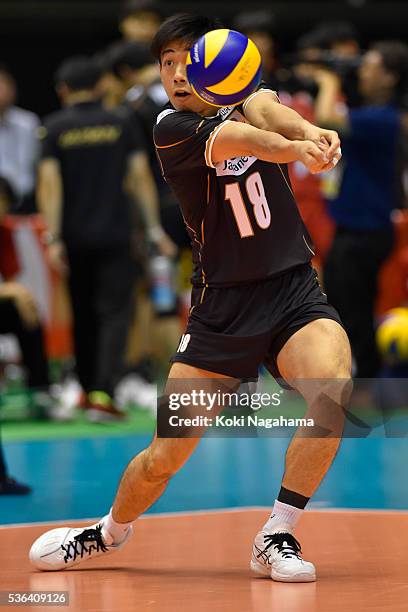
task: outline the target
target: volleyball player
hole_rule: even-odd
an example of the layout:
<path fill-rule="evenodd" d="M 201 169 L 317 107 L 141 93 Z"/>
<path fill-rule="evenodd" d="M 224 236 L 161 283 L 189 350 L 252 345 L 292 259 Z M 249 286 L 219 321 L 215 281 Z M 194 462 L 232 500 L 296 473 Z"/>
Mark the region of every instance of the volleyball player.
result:
<path fill-rule="evenodd" d="M 293 534 L 303 510 L 327 471 L 338 449 L 351 366 L 349 343 L 336 311 L 328 304 L 310 264 L 313 253 L 308 234 L 299 215 L 291 189 L 285 163 L 300 160 L 312 173 L 330 169 L 339 157 L 339 141 L 336 133 L 311 125 L 293 111 L 280 105 L 275 93 L 267 90 L 256 92 L 237 109 L 222 109 L 219 113 L 193 95 L 186 77 L 185 63 L 188 50 L 196 39 L 219 25 L 208 18 L 179 15 L 166 20 L 153 40 L 153 50 L 160 63 L 162 81 L 171 104 L 158 115 L 154 138 L 164 177 L 176 194 L 192 241 L 194 268 L 191 312 L 183 340 L 173 358 L 167 389 L 190 392 L 200 379 L 204 389 L 214 388 L 226 378 L 238 381 L 257 377 L 259 365 L 264 363 L 270 372 L 300 390 L 313 413 L 329 421 L 335 436 L 307 436 L 303 429 L 297 432 L 288 449 L 282 485 L 270 516 L 255 538 L 251 563 L 252 572 L 280 581 L 295 582 L 313 581 L 316 577 L 315 565 L 302 559 L 300 545 Z M 134 520 L 151 506 L 164 491 L 171 476 L 182 467 L 199 442 L 198 438 L 160 438 L 156 434 L 151 444 L 131 461 L 124 472 L 110 513 L 97 524 L 84 528 L 58 528 L 45 533 L 32 546 L 29 557 L 36 568 L 47 570 L 59 570 L 120 548 L 129 540 Z M 298 381 L 316 378 L 323 381 L 317 391 Z"/>

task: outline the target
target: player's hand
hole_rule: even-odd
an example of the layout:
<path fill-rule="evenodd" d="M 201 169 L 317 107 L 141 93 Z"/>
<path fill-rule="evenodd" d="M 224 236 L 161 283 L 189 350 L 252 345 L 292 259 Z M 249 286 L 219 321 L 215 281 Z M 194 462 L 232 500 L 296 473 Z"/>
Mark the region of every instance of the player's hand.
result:
<path fill-rule="evenodd" d="M 21 284 L 16 282 L 7 282 L 1 285 L 1 289 L 0 296 L 6 298 L 13 300 L 20 317 L 27 328 L 32 329 L 38 326 L 40 322 L 38 309 L 33 296 L 27 288 Z"/>
<path fill-rule="evenodd" d="M 56 272 L 62 276 L 66 276 L 68 274 L 69 268 L 66 255 L 65 247 L 62 241 L 58 240 L 49 244 L 47 248 L 47 254 L 49 263 L 52 269 Z"/>
<path fill-rule="evenodd" d="M 328 163 L 331 162 L 334 156 L 337 155 L 341 147 L 341 142 L 338 133 L 334 130 L 325 129 L 315 126 L 311 126 L 306 135 L 307 140 L 311 140 L 319 146 L 322 142 L 328 145 L 326 153 L 328 159 Z"/>
<path fill-rule="evenodd" d="M 330 170 L 335 167 L 340 160 L 342 156 L 340 145 L 333 155 L 330 159 L 328 153 L 330 146 L 326 139 L 322 136 L 319 142 L 317 143 L 320 149 L 324 152 L 326 156 L 329 160 L 327 164 L 322 168 L 321 172 L 325 172 Z"/>
<path fill-rule="evenodd" d="M 296 151 L 298 158 L 306 167 L 310 173 L 315 174 L 321 172 L 325 169 L 329 162 L 324 149 L 314 142 L 310 141 L 296 141 Z"/>

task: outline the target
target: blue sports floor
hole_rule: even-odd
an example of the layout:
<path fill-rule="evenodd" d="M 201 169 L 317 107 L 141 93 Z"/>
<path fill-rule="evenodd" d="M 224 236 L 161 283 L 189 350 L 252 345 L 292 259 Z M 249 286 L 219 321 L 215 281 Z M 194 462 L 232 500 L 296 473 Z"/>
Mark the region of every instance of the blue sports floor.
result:
<path fill-rule="evenodd" d="M 89 518 L 101 516 L 109 510 L 119 478 L 125 466 L 132 456 L 148 444 L 150 436 L 125 436 L 104 438 L 14 442 L 4 443 L 10 473 L 33 487 L 33 494 L 27 497 L 0 497 L 0 524 L 8 524 Z M 247 506 L 271 506 L 278 490 L 283 469 L 284 453 L 289 440 L 283 438 L 233 439 L 210 438 L 202 441 L 195 454 L 181 472 L 174 477 L 163 497 L 156 503 L 150 512 L 167 512 Z M 334 508 L 408 509 L 408 439 L 365 438 L 343 440 L 340 451 L 331 470 L 311 503 L 312 508 Z"/>

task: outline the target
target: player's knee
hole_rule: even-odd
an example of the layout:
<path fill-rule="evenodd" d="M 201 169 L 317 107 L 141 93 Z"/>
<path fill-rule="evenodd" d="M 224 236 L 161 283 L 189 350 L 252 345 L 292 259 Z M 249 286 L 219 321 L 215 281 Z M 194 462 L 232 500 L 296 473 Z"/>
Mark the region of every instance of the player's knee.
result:
<path fill-rule="evenodd" d="M 320 437 L 333 437 L 337 439 L 341 437 L 344 427 L 347 410 L 352 389 L 352 382 L 351 378 L 343 379 L 333 379 L 335 378 L 322 381 L 313 381 L 313 388 L 308 390 L 308 395 L 307 399 L 308 407 L 308 417 L 313 419 L 314 427 L 308 431 L 308 435 Z"/>
<path fill-rule="evenodd" d="M 345 407 L 349 402 L 353 387 L 353 382 L 350 375 L 343 374 L 343 376 L 329 378 L 315 382 L 317 386 L 316 391 L 317 400 L 322 400 L 326 398 L 335 405 Z"/>
<path fill-rule="evenodd" d="M 157 444 L 152 444 L 145 452 L 143 458 L 143 470 L 145 479 L 150 482 L 167 482 L 178 470 L 181 465 L 172 454 L 173 453 L 166 452 Z"/>

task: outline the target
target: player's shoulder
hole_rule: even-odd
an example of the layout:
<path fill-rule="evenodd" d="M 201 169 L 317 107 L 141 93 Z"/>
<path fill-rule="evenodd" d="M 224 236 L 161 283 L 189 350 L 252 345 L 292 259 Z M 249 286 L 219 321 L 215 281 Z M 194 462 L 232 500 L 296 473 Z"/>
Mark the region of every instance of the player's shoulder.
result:
<path fill-rule="evenodd" d="M 163 147 L 178 143 L 194 135 L 202 124 L 207 120 L 200 115 L 190 111 L 178 111 L 171 107 L 166 107 L 158 114 L 154 128 L 154 139 L 156 146 Z"/>
<path fill-rule="evenodd" d="M 43 125 L 49 128 L 57 127 L 63 124 L 67 121 L 68 116 L 67 109 L 61 109 L 47 115 L 43 119 Z"/>
<path fill-rule="evenodd" d="M 62 109 L 49 114 L 43 118 L 42 123 L 38 130 L 38 135 L 41 141 L 48 137 L 51 136 L 57 137 L 60 133 L 69 127 L 71 124 L 69 109 Z"/>

